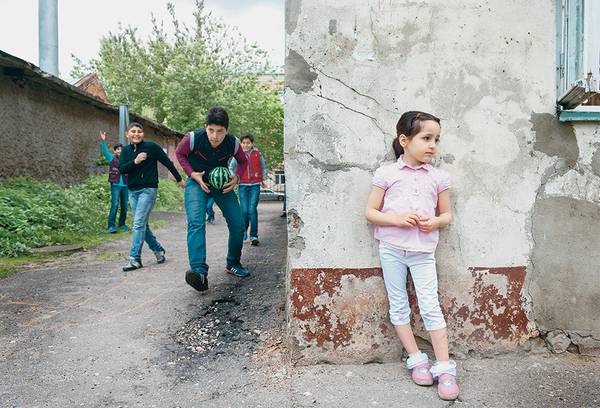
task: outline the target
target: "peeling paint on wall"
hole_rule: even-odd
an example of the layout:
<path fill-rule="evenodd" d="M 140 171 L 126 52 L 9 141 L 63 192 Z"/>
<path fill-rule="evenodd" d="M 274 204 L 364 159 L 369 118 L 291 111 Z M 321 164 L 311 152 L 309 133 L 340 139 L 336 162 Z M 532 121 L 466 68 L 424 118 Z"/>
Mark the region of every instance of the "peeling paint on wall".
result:
<path fill-rule="evenodd" d="M 296 93 L 300 94 L 311 90 L 316 79 L 317 75 L 303 57 L 294 50 L 289 50 L 285 60 L 286 74 L 285 76 L 286 86 Z"/>
<path fill-rule="evenodd" d="M 313 268 L 311 269 L 292 269 L 290 276 L 290 312 L 294 320 L 292 329 L 300 354 L 306 359 L 317 358 L 321 361 L 341 362 L 345 361 L 381 361 L 398 357 L 399 344 L 395 338 L 393 329 L 389 322 L 387 301 L 380 268 L 344 269 Z"/>
<path fill-rule="evenodd" d="M 292 34 L 295 30 L 297 26 L 298 20 L 300 13 L 302 4 L 302 0 L 289 0 L 285 2 L 285 20 L 286 30 L 287 34 Z"/>
<path fill-rule="evenodd" d="M 540 114 L 536 113 L 532 113 L 531 117 L 532 129 L 536 134 L 534 149 L 550 156 L 556 156 L 565 160 L 567 164 L 571 167 L 576 163 L 579 156 L 579 149 L 573 127 L 569 124 L 562 123 L 558 121 L 555 115 L 544 113 Z"/>
<path fill-rule="evenodd" d="M 303 269 L 292 269 L 290 277 L 290 312 L 293 324 L 292 334 L 303 355 L 323 353 L 331 360 L 342 358 L 350 350 L 379 350 L 383 344 L 396 348 L 398 344 L 393 328 L 389 322 L 387 297 L 380 268 L 350 269 L 307 268 Z M 441 289 L 440 302 L 449 327 L 449 337 L 454 350 L 474 350 L 483 351 L 516 348 L 537 333 L 525 310 L 526 301 L 522 294 L 526 273 L 525 266 L 512 267 L 474 267 L 468 269 L 472 279 L 471 286 L 459 297 L 451 297 Z M 418 305 L 413 286 L 410 282 L 408 288 L 412 312 L 411 323 L 417 335 L 428 339 L 418 312 Z"/>
<path fill-rule="evenodd" d="M 600 176 L 600 149 L 596 148 L 596 150 L 593 155 L 592 157 L 591 166 L 593 172 L 596 176 Z"/>
<path fill-rule="evenodd" d="M 522 344 L 529 338 L 537 335 L 534 325 L 529 321 L 525 308 L 527 303 L 522 293 L 526 275 L 526 268 L 522 265 L 517 267 L 477 267 L 469 268 L 469 272 L 472 278 L 471 284 L 464 294 L 458 297 L 447 295 L 441 282 L 440 287 L 440 304 L 447 321 L 450 341 L 456 350 L 466 350 L 471 349 L 481 351 L 496 349 L 509 349 L 514 348 Z M 424 328 L 418 312 L 417 301 L 412 283 L 409 283 L 409 298 L 412 310 L 411 322 L 416 331 L 426 337 Z"/>

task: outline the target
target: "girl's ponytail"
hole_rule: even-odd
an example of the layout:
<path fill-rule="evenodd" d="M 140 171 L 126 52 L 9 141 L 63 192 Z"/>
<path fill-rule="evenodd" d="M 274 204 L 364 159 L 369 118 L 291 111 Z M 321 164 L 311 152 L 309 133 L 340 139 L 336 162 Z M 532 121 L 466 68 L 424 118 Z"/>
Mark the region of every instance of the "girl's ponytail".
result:
<path fill-rule="evenodd" d="M 392 146 L 397 159 L 405 152 L 399 141 L 400 135 L 405 135 L 409 140 L 420 131 L 422 121 L 432 120 L 440 124 L 440 119 L 431 114 L 419 111 L 410 111 L 403 113 L 396 126 L 397 134 L 396 138 L 393 141 Z"/>
<path fill-rule="evenodd" d="M 395 136 L 397 137 L 393 140 L 393 143 L 392 146 L 397 160 L 404 152 L 404 150 L 399 141 L 399 136 Z"/>

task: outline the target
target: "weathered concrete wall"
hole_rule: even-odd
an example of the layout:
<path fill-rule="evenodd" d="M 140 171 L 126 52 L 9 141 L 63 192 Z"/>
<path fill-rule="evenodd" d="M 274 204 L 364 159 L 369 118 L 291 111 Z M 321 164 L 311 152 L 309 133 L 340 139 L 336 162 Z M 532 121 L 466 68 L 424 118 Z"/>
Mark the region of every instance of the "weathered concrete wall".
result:
<path fill-rule="evenodd" d="M 103 130 L 109 133 L 109 147 L 118 142 L 118 112 L 99 108 L 80 99 L 59 92 L 40 83 L 24 79 L 16 81 L 0 72 L 0 150 L 2 157 L 0 161 L 0 178 L 8 178 L 21 175 L 28 175 L 40 180 L 49 179 L 64 185 L 80 182 L 97 171 L 96 161 L 100 157 L 99 132 Z M 174 145 L 176 138 L 159 134 L 151 127 L 145 126 L 146 139 L 155 141 L 167 149 L 168 144 Z M 168 172 L 161 168 L 161 176 L 166 177 Z"/>
<path fill-rule="evenodd" d="M 453 224 L 442 231 L 437 254 L 441 301 L 447 317 L 453 351 L 512 350 L 542 331 L 557 329 L 600 337 L 600 328 L 593 316 L 600 312 L 600 304 L 593 293 L 598 283 L 598 206 L 600 159 L 597 125 L 561 125 L 555 117 L 555 2 L 551 0 L 515 1 L 385 1 L 291 0 L 286 3 L 287 56 L 286 63 L 285 159 L 289 216 L 289 323 L 297 354 L 307 361 L 363 361 L 392 359 L 400 350 L 387 317 L 387 307 L 375 240 L 363 214 L 372 174 L 381 163 L 393 158 L 391 147 L 397 120 L 405 110 L 425 110 L 442 118 L 441 154 L 437 163 L 452 175 Z M 417 333 L 427 336 L 416 318 Z"/>

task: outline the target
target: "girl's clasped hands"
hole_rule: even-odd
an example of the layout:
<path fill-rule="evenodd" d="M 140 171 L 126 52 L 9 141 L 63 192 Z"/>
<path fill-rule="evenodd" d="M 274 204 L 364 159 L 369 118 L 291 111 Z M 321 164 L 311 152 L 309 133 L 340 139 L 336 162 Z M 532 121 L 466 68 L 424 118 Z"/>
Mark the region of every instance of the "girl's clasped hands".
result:
<path fill-rule="evenodd" d="M 416 227 L 421 231 L 425 232 L 429 232 L 440 227 L 437 221 L 437 217 L 433 216 L 421 216 L 415 213 L 402 213 L 400 214 L 396 214 L 396 220 L 395 225 L 399 227 L 409 228 Z"/>

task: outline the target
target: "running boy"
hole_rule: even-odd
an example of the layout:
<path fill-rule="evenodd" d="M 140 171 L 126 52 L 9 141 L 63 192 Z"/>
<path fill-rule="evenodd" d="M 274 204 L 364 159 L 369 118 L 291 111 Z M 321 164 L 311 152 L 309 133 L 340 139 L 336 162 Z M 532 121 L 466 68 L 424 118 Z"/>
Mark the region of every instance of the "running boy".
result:
<path fill-rule="evenodd" d="M 184 201 L 187 220 L 187 244 L 190 269 L 186 273 L 186 282 L 198 291 L 208 290 L 208 281 L 207 276 L 209 267 L 206 263 L 206 209 L 208 198 L 212 197 L 222 212 L 227 223 L 229 232 L 228 251 L 225 271 L 239 277 L 248 277 L 251 273 L 241 265 L 241 255 L 244 225 L 237 196 L 233 190 L 240 177 L 245 177 L 247 159 L 236 137 L 228 133 L 229 119 L 226 111 L 219 107 L 213 107 L 206 113 L 205 128 L 188 133 L 179 144 L 176 150 L 177 159 L 188 177 L 185 188 Z M 237 172 L 221 191 L 210 187 L 205 178 L 213 168 L 221 166 L 226 167 L 228 162 L 234 156 L 240 165 Z"/>

